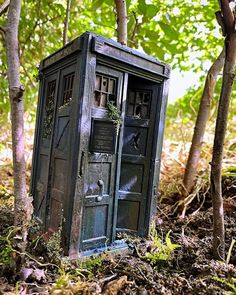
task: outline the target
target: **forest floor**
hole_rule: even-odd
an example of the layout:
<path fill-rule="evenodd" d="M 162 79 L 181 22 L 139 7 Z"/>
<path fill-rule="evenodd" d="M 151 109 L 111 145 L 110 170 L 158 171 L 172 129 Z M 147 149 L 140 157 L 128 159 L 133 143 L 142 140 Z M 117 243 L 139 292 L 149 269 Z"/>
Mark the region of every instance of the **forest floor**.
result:
<path fill-rule="evenodd" d="M 49 246 L 44 240 L 37 237 L 36 226 L 32 224 L 29 247 L 25 257 L 25 263 L 20 272 L 15 274 L 11 271 L 14 264 L 14 254 L 11 250 L 11 238 L 10 231 L 14 236 L 13 217 L 12 176 L 12 166 L 5 161 L 0 172 L 1 185 L 0 192 L 0 294 L 67 294 L 105 294 L 109 295 L 122 294 L 211 294 L 236 294 L 236 246 L 229 251 L 232 240 L 236 238 L 235 230 L 236 222 L 236 177 L 225 177 L 223 185 L 226 237 L 226 251 L 228 255 L 228 260 L 224 262 L 215 261 L 212 257 L 212 212 L 211 201 L 207 183 L 203 181 L 204 185 L 199 187 L 187 212 L 185 218 L 180 218 L 175 210 L 177 192 L 172 189 L 172 193 L 166 178 L 169 173 L 163 172 L 156 218 L 151 237 L 147 239 L 141 239 L 125 236 L 128 246 L 128 251 L 113 253 L 109 252 L 81 261 L 69 261 L 65 259 L 60 259 L 60 247 L 58 247 L 56 238 Z"/>

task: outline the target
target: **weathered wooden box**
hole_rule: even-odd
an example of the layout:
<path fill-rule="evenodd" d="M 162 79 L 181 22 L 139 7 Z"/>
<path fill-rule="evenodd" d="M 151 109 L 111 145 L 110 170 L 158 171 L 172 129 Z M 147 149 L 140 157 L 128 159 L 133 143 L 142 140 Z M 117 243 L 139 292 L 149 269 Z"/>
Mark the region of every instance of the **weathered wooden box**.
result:
<path fill-rule="evenodd" d="M 170 69 L 168 65 L 132 49 L 121 45 L 116 42 L 89 32 L 87 32 L 41 62 L 39 72 L 40 85 L 33 160 L 31 191 L 34 198 L 34 213 L 41 222 L 44 231 L 54 232 L 62 225 L 62 238 L 66 254 L 73 256 L 82 255 L 96 251 L 103 247 L 117 247 L 116 237 L 118 232 L 131 232 L 140 236 L 147 236 L 151 220 L 155 212 L 161 153 Z M 112 103 L 120 113 L 122 121 L 120 127 L 115 125 L 107 105 Z"/>

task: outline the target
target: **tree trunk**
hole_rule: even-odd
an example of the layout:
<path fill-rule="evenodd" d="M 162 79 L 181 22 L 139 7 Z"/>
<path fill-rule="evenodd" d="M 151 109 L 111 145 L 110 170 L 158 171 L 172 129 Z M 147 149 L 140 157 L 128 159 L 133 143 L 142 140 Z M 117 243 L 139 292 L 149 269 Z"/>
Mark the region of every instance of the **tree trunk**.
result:
<path fill-rule="evenodd" d="M 119 42 L 123 45 L 126 45 L 127 43 L 127 22 L 128 20 L 126 6 L 126 1 L 124 0 L 115 0 L 117 15 L 117 24 L 118 42 Z"/>
<path fill-rule="evenodd" d="M 217 81 L 217 77 L 222 69 L 224 64 L 225 56 L 225 50 L 223 49 L 219 56 L 214 62 L 208 72 L 206 79 L 204 88 L 200 102 L 198 113 L 195 126 L 190 150 L 186 166 L 185 171 L 183 182 L 184 187 L 183 194 L 181 197 L 182 201 L 191 192 L 194 186 L 197 173 L 197 169 L 200 157 L 201 150 L 207 121 L 209 116 L 210 108 L 210 104 L 215 90 L 215 86 Z"/>
<path fill-rule="evenodd" d="M 223 34 L 226 36 L 225 41 L 225 46 L 226 54 L 223 73 L 223 78 L 218 109 L 213 150 L 213 154 L 211 166 L 211 191 L 213 207 L 213 254 L 216 259 L 224 260 L 225 256 L 225 245 L 224 214 L 222 192 L 222 174 L 221 176 L 223 153 L 223 148 L 226 131 L 230 99 L 235 75 L 234 73 L 236 54 L 236 41 L 235 18 L 235 3 L 228 0 L 220 0 L 220 5 L 221 11 L 216 12 L 218 23 L 222 26 Z"/>
<path fill-rule="evenodd" d="M 67 44 L 68 40 L 68 35 L 67 37 L 68 29 L 69 20 L 70 12 L 71 0 L 67 0 L 67 4 L 66 15 L 64 23 L 63 38 L 63 46 L 65 46 Z"/>
<path fill-rule="evenodd" d="M 24 89 L 20 82 L 20 68 L 19 53 L 18 32 L 21 4 L 21 0 L 11 0 L 9 5 L 7 26 L 6 31 L 6 44 L 8 69 L 9 94 L 11 106 L 12 138 L 13 163 L 14 179 L 14 194 L 15 198 L 14 209 L 14 223 L 17 228 L 19 228 L 17 236 L 16 246 L 19 251 L 24 251 L 27 243 L 27 237 L 28 225 L 31 218 L 32 209 L 31 204 L 31 198 L 27 197 L 26 190 L 26 169 L 24 151 L 24 123 L 23 118 L 24 114 L 23 95 L 23 91 Z"/>
<path fill-rule="evenodd" d="M 216 259 L 224 259 L 225 257 L 224 225 L 224 212 L 223 208 L 222 187 L 222 174 L 221 176 L 223 153 L 223 148 L 226 131 L 229 106 L 231 93 L 235 75 L 234 72 L 236 53 L 236 33 L 232 33 L 227 37 L 225 42 L 226 52 L 226 57 L 224 66 L 222 86 L 221 91 L 216 124 L 214 143 L 213 150 L 213 156 L 211 166 L 211 191 L 213 206 L 213 217 L 214 221 L 213 230 L 213 254 Z"/>

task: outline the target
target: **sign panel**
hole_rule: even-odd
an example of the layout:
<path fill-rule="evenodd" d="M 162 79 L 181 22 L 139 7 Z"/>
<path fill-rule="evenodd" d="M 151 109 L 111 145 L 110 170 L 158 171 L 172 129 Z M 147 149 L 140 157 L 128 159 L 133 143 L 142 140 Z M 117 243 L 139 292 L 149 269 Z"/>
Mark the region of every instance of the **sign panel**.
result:
<path fill-rule="evenodd" d="M 115 126 L 113 122 L 111 121 L 107 121 L 95 119 L 92 122 L 91 138 L 90 145 L 90 152 L 106 153 L 115 154 L 116 138 L 116 134 L 117 134 Z"/>

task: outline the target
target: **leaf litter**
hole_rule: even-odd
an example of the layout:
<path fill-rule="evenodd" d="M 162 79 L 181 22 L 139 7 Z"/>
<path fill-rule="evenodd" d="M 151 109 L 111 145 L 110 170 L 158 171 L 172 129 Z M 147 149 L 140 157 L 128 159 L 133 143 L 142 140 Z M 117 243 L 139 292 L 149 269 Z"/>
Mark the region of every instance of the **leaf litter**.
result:
<path fill-rule="evenodd" d="M 204 186 L 199 193 L 200 199 L 196 198 L 189 207 L 184 219 L 178 217 L 174 211 L 177 194 L 171 194 L 172 187 L 169 192 L 169 197 L 165 194 L 160 195 L 154 227 L 158 243 L 154 243 L 153 238 L 144 239 L 131 236 L 121 236 L 127 240 L 128 251 L 113 253 L 108 252 L 96 257 L 89 258 L 87 262 L 62 260 L 58 265 L 51 263 L 50 257 L 47 253 L 45 246 L 40 239 L 29 247 L 30 256 L 25 258 L 25 264 L 19 274 L 14 274 L 11 269 L 0 264 L 0 294 L 51 294 L 55 295 L 74 294 L 118 294 L 136 294 L 140 295 L 153 294 L 217 294 L 236 294 L 236 248 L 235 243 L 230 253 L 229 263 L 212 260 L 212 211 L 209 191 L 205 196 L 205 202 L 198 211 L 202 201 L 201 197 L 204 193 Z M 4 237 L 8 231 L 9 227 L 13 225 L 13 202 L 8 200 L 12 197 L 12 169 L 8 164 L 1 170 L 2 188 L 0 194 L 0 236 Z M 224 178 L 223 187 L 225 216 L 226 242 L 226 249 L 229 250 L 232 240 L 236 238 L 235 230 L 236 216 L 236 178 L 228 175 Z M 169 235 L 169 243 L 176 246 L 166 259 L 161 259 L 157 249 L 161 245 L 166 246 L 167 235 Z M 1 252 L 5 245 L 4 241 L 0 239 L 0 246 Z M 152 259 L 152 253 L 158 253 L 159 259 Z M 162 182 L 161 189 L 171 180 L 167 180 Z M 182 166 L 176 160 L 176 165 L 181 166 L 179 172 L 182 176 Z"/>

